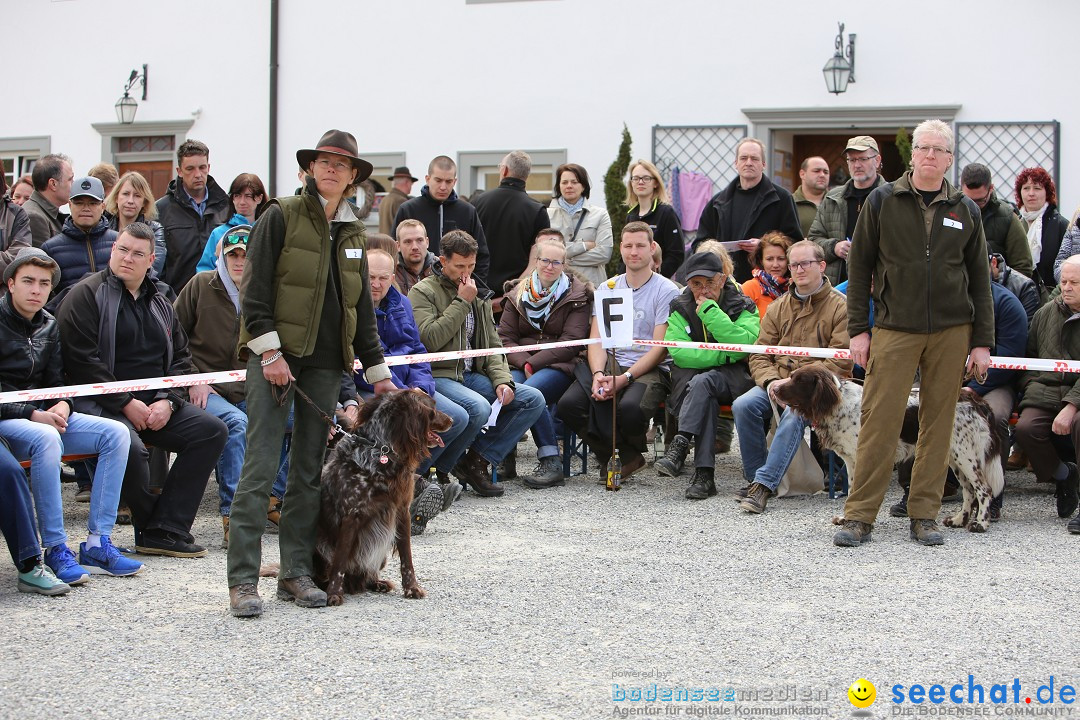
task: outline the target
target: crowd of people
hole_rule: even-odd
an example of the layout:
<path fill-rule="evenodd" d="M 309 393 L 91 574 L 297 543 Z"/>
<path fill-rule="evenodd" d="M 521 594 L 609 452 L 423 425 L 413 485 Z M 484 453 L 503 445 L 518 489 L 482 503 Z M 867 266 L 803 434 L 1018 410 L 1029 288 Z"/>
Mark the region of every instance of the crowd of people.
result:
<path fill-rule="evenodd" d="M 881 174 L 881 152 L 873 136 L 851 137 L 843 152 L 849 180 L 829 189 L 829 164 L 819 156 L 804 159 L 794 195 L 766 174 L 764 143 L 745 137 L 734 150 L 735 177 L 704 205 L 695 239 L 688 236 L 657 167 L 644 159 L 631 163 L 614 275 L 612 221 L 603 204 L 590 203 L 590 174 L 577 163 L 559 165 L 547 207 L 526 193 L 532 158 L 518 150 L 502 158 L 499 186 L 467 201 L 456 194 L 457 166 L 447 155 L 431 160 L 418 197 L 408 167 L 397 168 L 380 211 L 380 233 L 367 234 L 351 197 L 372 171 L 349 134 L 334 129 L 297 155 L 302 185 L 293 196 L 270 198 L 260 177 L 241 172 L 224 191 L 210 174 L 210 148 L 192 139 L 178 147 L 176 177 L 158 200 L 143 175 L 100 165 L 76 178 L 69 157 L 49 154 L 0 194 L 0 267 L 6 286 L 0 301 L 0 385 L 4 391 L 247 369 L 247 380 L 0 405 L 0 521 L 23 591 L 61 595 L 93 574 L 124 576 L 144 569 L 132 555 L 205 556 L 190 529 L 212 472 L 216 478 L 233 615 L 259 616 L 260 537 L 268 523 L 280 527 L 279 598 L 318 608 L 327 598 L 312 580 L 314 527 L 328 424 L 352 425 L 365 398 L 397 389 L 419 389 L 454 421 L 415 476 L 412 533 L 419 534 L 467 488 L 480 497 L 499 497 L 518 472 L 515 449 L 525 435 L 535 444 L 537 463 L 519 481 L 537 491 L 565 484 L 562 445 L 571 432 L 582 439 L 602 470 L 616 451 L 626 480 L 645 467 L 648 434 L 662 432 L 667 445 L 654 467 L 664 477 L 689 476 L 684 496 L 700 502 L 718 494 L 715 460 L 738 437 L 745 485 L 736 490 L 742 513 L 763 513 L 803 444 L 808 422 L 776 397 L 796 369 L 813 364 L 865 383 L 859 459 L 835 545 L 856 546 L 869 540 L 894 468 L 875 459 L 892 456 L 912 384 L 924 387 L 917 460 L 900 474 L 905 495 L 887 512 L 910 519 L 912 539 L 929 546 L 945 541 L 936 521 L 943 497 L 953 492 L 947 465 L 954 399 L 963 391 L 989 402 L 1002 443 L 1002 463 L 1031 468 L 1039 482 L 1054 483 L 1057 513 L 1079 534 L 1080 374 L 990 369 L 990 355 L 1080 360 L 1080 229 L 1059 213 L 1054 181 L 1043 168 L 1025 168 L 1016 178 L 1015 206 L 995 193 L 990 170 L 978 163 L 962 168 L 960 188 L 945 179 L 953 161 L 953 130 L 932 119 L 914 129 L 911 167 L 890 183 Z M 639 345 L 607 352 L 599 344 L 550 348 L 545 343 L 600 337 L 592 296 L 603 287 L 633 291 L 635 339 L 850 349 L 850 359 Z M 61 456 L 73 456 L 79 499 L 91 505 L 86 538 L 74 553 L 68 546 L 61 501 Z M 504 352 L 387 367 L 388 355 L 494 349 Z M 134 525 L 134 551 L 111 543 L 118 521 Z M 996 497 L 990 512 L 1000 518 L 1003 497 Z"/>

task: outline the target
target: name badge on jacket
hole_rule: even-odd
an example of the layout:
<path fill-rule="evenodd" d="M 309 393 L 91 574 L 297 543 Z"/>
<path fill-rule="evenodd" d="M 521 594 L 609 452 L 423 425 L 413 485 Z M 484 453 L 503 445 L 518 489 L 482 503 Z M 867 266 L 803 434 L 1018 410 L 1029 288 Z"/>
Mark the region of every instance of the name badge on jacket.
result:
<path fill-rule="evenodd" d="M 954 228 L 959 230 L 963 230 L 963 224 L 959 221 L 948 218 L 943 218 L 943 226 Z"/>
<path fill-rule="evenodd" d="M 345 248 L 345 254 L 346 258 L 353 259 L 362 259 L 363 250 L 360 248 Z"/>

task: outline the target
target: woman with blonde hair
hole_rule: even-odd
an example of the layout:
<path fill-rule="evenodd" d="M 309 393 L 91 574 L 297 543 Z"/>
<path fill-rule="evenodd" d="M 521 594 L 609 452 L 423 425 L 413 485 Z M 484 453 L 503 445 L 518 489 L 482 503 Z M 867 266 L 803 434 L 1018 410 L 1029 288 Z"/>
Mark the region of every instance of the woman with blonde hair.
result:
<path fill-rule="evenodd" d="M 764 317 L 766 310 L 772 301 L 787 291 L 790 277 L 788 270 L 787 252 L 793 243 L 792 239 L 780 232 L 774 231 L 764 235 L 750 257 L 753 277 L 742 284 L 742 291 L 755 302 L 760 316 Z"/>
<path fill-rule="evenodd" d="M 576 340 L 588 337 L 591 318 L 593 286 L 566 268 L 567 248 L 561 233 L 554 229 L 544 229 L 536 237 L 536 262 L 533 271 L 526 275 L 504 297 L 498 331 L 503 346 L 513 350 L 506 356 L 515 383 L 529 385 L 542 393 L 548 406 L 558 401 L 570 385 L 581 348 L 573 347 L 534 351 L 529 346 L 555 341 Z M 521 477 L 523 484 L 535 490 L 565 484 L 553 419 L 550 408 L 546 407 L 532 428 L 532 435 L 538 449 L 538 463 L 530 476 Z"/>
<path fill-rule="evenodd" d="M 162 276 L 166 261 L 167 248 L 165 242 L 163 226 L 157 220 L 157 210 L 155 204 L 155 198 L 148 182 L 139 172 L 129 171 L 123 175 L 108 194 L 104 203 L 110 228 L 120 233 L 133 222 L 141 222 L 150 226 L 154 234 L 155 256 L 153 268 L 158 276 Z"/>
<path fill-rule="evenodd" d="M 625 222 L 643 221 L 653 229 L 654 239 L 662 250 L 662 264 L 658 272 L 665 277 L 671 278 L 683 263 L 685 252 L 685 243 L 680 221 L 674 208 L 670 203 L 664 183 L 655 164 L 638 158 L 631 166 L 627 187 L 627 202 L 630 208 Z"/>

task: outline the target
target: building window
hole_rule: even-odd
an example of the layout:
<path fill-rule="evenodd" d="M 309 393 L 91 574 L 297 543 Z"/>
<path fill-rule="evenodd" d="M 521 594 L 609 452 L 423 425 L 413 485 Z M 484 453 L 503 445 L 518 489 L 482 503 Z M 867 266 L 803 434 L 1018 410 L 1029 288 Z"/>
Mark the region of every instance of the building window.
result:
<path fill-rule="evenodd" d="M 21 138 L 0 138 L 0 158 L 6 183 L 10 187 L 18 177 L 32 172 L 34 166 L 39 158 L 50 153 L 51 147 L 51 140 L 47 137 L 23 137 Z"/>
<path fill-rule="evenodd" d="M 462 152 L 458 154 L 458 193 L 465 197 L 469 197 L 477 191 L 484 191 L 499 187 L 499 165 L 502 159 L 511 150 L 481 152 Z M 532 197 L 546 206 L 550 202 L 555 182 L 554 174 L 557 167 L 566 162 L 567 150 L 526 150 L 532 159 L 533 164 L 530 175 L 526 182 L 526 192 Z"/>

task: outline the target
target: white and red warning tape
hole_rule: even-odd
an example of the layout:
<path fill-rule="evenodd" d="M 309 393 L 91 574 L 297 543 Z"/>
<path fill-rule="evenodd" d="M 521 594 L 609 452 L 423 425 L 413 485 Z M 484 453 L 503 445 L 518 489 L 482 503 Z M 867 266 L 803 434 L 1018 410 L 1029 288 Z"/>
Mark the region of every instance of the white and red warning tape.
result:
<path fill-rule="evenodd" d="M 246 370 L 236 370 L 102 383 L 75 385 L 31 390 L 0 392 L 0 403 L 24 402 L 125 392 L 135 392 L 154 389 L 240 381 L 246 379 Z M 634 340 L 635 346 L 697 349 L 756 354 L 783 355 L 832 359 L 850 359 L 850 351 L 845 349 L 665 341 L 667 340 Z M 385 357 L 386 365 L 401 365 L 507 354 L 524 350 L 532 351 L 596 344 L 602 342 L 597 337 L 579 340 L 563 341 L 516 347 L 463 350 Z M 991 368 L 1011 370 L 1025 370 L 1080 373 L 1080 361 L 994 356 L 991 360 Z"/>

